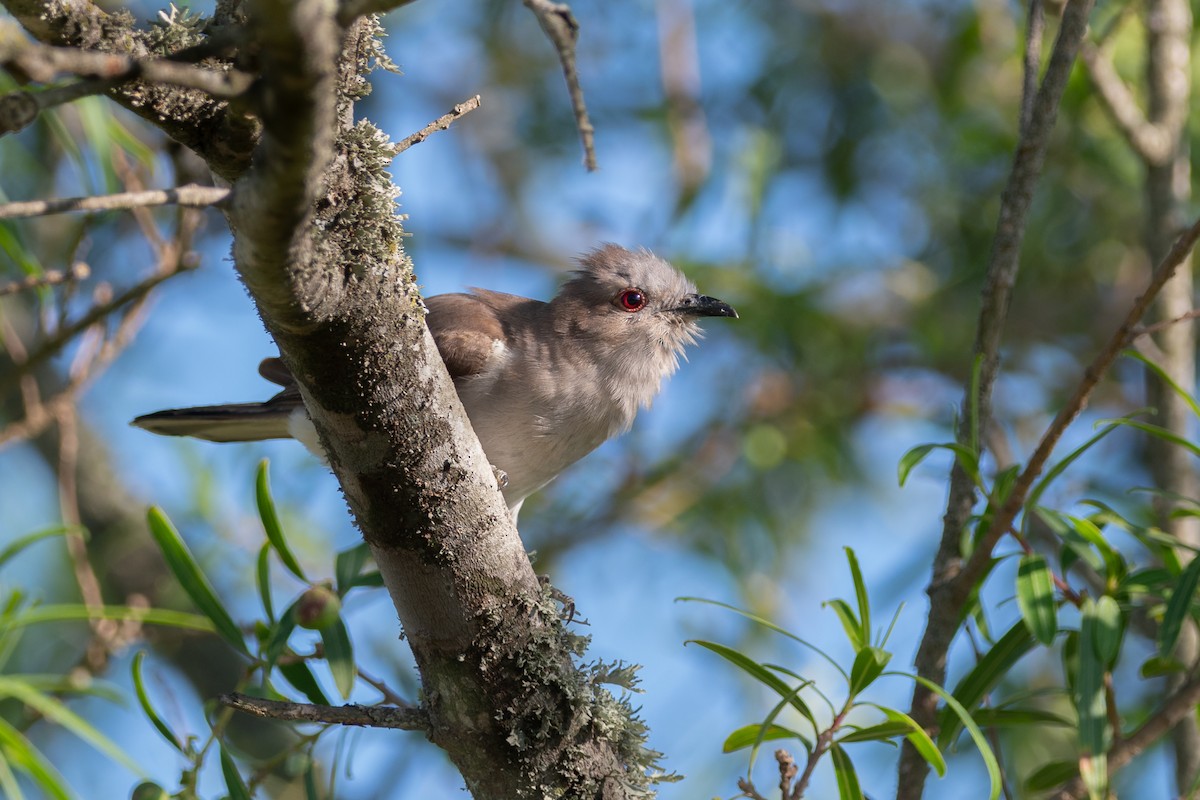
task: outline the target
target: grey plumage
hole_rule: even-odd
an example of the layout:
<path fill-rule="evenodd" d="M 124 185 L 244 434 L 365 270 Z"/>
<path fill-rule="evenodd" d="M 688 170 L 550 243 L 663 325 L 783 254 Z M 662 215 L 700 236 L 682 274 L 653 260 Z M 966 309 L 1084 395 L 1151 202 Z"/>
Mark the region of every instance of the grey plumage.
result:
<path fill-rule="evenodd" d="M 633 251 L 608 244 L 580 258 L 579 268 L 549 303 L 482 289 L 427 298 L 428 325 L 490 463 L 506 474 L 505 499 L 515 517 L 524 499 L 604 441 L 629 429 L 639 408 L 650 406 L 664 379 L 675 371 L 681 352 L 701 334 L 695 319 L 701 316 L 738 316 L 728 304 L 697 294 L 695 287 L 667 262 L 645 250 Z M 191 436 L 217 441 L 244 441 L 295 436 L 312 448 L 317 440 L 293 379 L 279 359 L 272 357 L 259 366 L 261 375 L 285 387 L 268 402 L 169 410 L 136 418 L 133 424 L 158 434 Z"/>

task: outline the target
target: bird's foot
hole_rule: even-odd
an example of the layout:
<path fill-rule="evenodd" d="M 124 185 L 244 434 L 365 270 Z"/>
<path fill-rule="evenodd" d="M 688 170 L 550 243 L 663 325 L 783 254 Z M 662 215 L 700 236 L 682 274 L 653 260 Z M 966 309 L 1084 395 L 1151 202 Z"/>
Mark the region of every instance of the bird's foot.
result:
<path fill-rule="evenodd" d="M 504 490 L 508 486 L 509 480 L 508 476 L 506 472 L 492 465 L 493 472 L 497 485 L 500 490 Z"/>
<path fill-rule="evenodd" d="M 560 612 L 560 617 L 565 623 L 569 624 L 575 621 L 576 607 L 574 599 L 557 588 L 553 586 L 550 582 L 549 576 L 543 575 L 539 575 L 538 580 L 548 591 L 550 598 L 563 606 Z M 581 620 L 581 624 L 587 624 L 585 620 Z"/>

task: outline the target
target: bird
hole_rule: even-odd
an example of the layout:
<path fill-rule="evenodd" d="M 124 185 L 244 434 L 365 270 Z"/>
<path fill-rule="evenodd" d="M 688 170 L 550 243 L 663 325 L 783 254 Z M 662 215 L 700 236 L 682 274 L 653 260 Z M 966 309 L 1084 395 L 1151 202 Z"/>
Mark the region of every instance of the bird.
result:
<path fill-rule="evenodd" d="M 478 288 L 426 298 L 426 322 L 484 452 L 494 470 L 514 522 L 525 499 L 604 442 L 629 430 L 639 410 L 650 406 L 665 379 L 675 372 L 685 349 L 703 335 L 697 320 L 704 317 L 739 317 L 735 309 L 723 301 L 699 293 L 693 283 L 667 261 L 644 249 L 633 250 L 607 243 L 577 258 L 578 267 L 549 302 Z M 137 417 L 131 424 L 157 434 L 194 437 L 219 442 L 297 438 L 322 458 L 319 442 L 294 378 L 278 357 L 264 359 L 259 374 L 284 388 L 268 401 L 165 410 Z"/>

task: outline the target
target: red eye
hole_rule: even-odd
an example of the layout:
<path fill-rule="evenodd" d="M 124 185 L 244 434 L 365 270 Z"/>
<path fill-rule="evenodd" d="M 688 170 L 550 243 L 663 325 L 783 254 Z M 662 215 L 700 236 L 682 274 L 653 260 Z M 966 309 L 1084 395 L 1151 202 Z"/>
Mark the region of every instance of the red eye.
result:
<path fill-rule="evenodd" d="M 623 309 L 629 312 L 636 312 L 641 310 L 646 304 L 646 296 L 641 290 L 634 288 L 623 290 L 618 297 L 618 302 Z"/>

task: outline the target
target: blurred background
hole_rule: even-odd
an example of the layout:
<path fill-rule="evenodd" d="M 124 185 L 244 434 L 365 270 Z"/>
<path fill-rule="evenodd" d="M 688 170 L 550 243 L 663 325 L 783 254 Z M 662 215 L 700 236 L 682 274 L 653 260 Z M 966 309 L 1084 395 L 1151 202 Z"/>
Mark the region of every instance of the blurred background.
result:
<path fill-rule="evenodd" d="M 598 172 L 586 173 L 556 53 L 520 3 L 479 0 L 468 3 L 415 2 L 387 16 L 385 47 L 402 74 L 378 71 L 358 112 L 399 140 L 475 93 L 481 108 L 397 158 L 393 168 L 419 281 L 428 295 L 478 286 L 548 299 L 578 254 L 604 241 L 650 248 L 682 268 L 704 292 L 735 305 L 742 319 L 706 321 L 706 337 L 630 434 L 603 447 L 524 505 L 520 529 L 538 570 L 574 598 L 595 658 L 642 664 L 640 706 L 667 767 L 687 779 L 661 788 L 665 800 L 735 795 L 747 753 L 721 754 L 728 733 L 763 718 L 775 702 L 689 638 L 716 639 L 800 672 L 837 695 L 837 676 L 819 658 L 716 607 L 675 600 L 688 595 L 728 602 L 769 618 L 846 661 L 854 654 L 826 600 L 851 594 L 843 547 L 857 551 L 879 621 L 896 614 L 893 667 L 907 670 L 923 627 L 930 564 L 940 534 L 949 459 L 933 455 L 899 488 L 896 463 L 911 446 L 950 440 L 970 362 L 980 284 L 1016 134 L 1024 9 L 1000 0 L 620 0 L 576 2 L 579 72 L 597 134 Z M 121 351 L 79 396 L 76 434 L 79 515 L 92 532 L 90 554 L 110 603 L 141 594 L 155 605 L 186 607 L 144 529 L 144 507 L 157 503 L 169 513 L 236 617 L 256 614 L 254 564 L 263 536 L 254 505 L 254 468 L 266 456 L 290 541 L 311 576 L 329 572 L 333 553 L 359 541 L 332 475 L 294 442 L 221 445 L 159 438 L 127 426 L 132 417 L 162 408 L 267 398 L 274 389 L 256 375 L 257 362 L 275 352 L 230 264 L 230 240 L 220 214 L 207 211 L 193 241 L 199 266 L 152 289 Z M 1077 73 L 1068 91 L 1033 212 L 996 398 L 997 451 L 1021 459 L 1146 275 L 1139 167 Z M 0 141 L 0 185 L 6 200 L 68 196 L 187 182 L 187 161 L 131 115 L 92 97 Z M 0 226 L 0 279 L 16 278 L 33 261 L 50 270 L 84 260 L 93 274 L 73 288 L 0 299 L 7 342 L 144 280 L 155 264 L 142 219 L 120 213 L 48 218 Z M 401 732 L 352 730 L 327 736 L 320 751 L 342 798 L 462 798 L 462 781 L 431 744 Z M 147 687 L 176 730 L 207 733 L 200 699 L 230 686 L 241 668 L 215 640 L 152 630 Z M 60 435 L 52 424 L 37 438 L 0 444 L 0 544 L 63 521 Z M 95 681 L 112 683 L 127 698 L 82 697 L 69 706 L 125 748 L 151 777 L 173 788 L 183 765 L 128 699 L 133 645 L 114 655 Z M 353 594 L 346 611 L 362 668 L 412 699 L 416 678 L 387 596 L 378 591 Z M 1113 434 L 1057 485 L 1064 508 L 1082 496 L 1103 498 L 1137 517 L 1142 499 L 1124 488 L 1149 481 L 1133 439 Z M 124 797 L 139 778 L 55 726 L 32 723 L 30 733 L 81 797 Z M 0 569 L 0 588 L 48 603 L 79 600 L 68 545 L 57 538 L 40 543 Z M 63 624 L 30 631 L 10 656 L 10 672 L 65 673 L 84 658 L 87 626 Z M 1090 436 L 1092 421 L 1145 405 L 1137 371 L 1121 366 L 1068 437 L 1067 447 Z M 978 757 L 965 745 L 928 798 L 982 797 L 986 781 Z M 871 743 L 850 750 L 870 796 L 893 793 L 897 749 Z M 1002 632 L 1017 618 L 1010 569 L 1001 566 L 989 587 L 992 631 Z M 1142 797 L 1167 796 L 1163 759 L 1119 776 Z M 1060 681 L 1057 660 L 1032 656 L 1008 680 L 1025 688 Z M 67 381 L 83 341 L 46 360 L 42 389 Z M 20 391 L 5 379 L 0 365 L 0 424 L 21 419 Z M 906 710 L 912 684 L 893 677 L 871 698 Z M 304 588 L 281 570 L 273 578 L 280 606 Z M 970 667 L 973 648 L 964 640 L 952 652 L 951 677 Z M 1013 748 L 1005 766 L 1016 775 L 1043 756 Z M 1135 50 L 1141 34 L 1133 22 L 1117 36 L 1117 54 Z M 216 764 L 199 777 L 206 797 L 224 793 Z M 833 772 L 821 766 L 811 796 L 834 796 Z M 301 791 L 279 776 L 265 786 L 281 798 Z M 247 754 L 273 734 L 255 728 L 242 739 Z M 137 18 L 154 18 L 158 5 L 128 3 Z M 1154 696 L 1132 675 L 1128 700 Z M 769 758 L 756 773 L 760 786 L 774 786 Z M 1036 746 L 1069 751 L 1069 733 Z M 354 699 L 374 703 L 379 693 L 362 685 Z M 175 209 L 147 213 L 169 228 Z"/>

